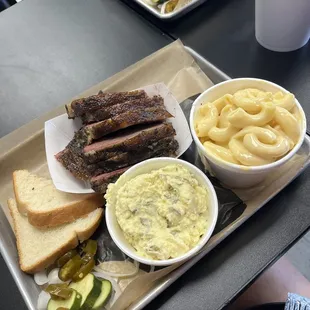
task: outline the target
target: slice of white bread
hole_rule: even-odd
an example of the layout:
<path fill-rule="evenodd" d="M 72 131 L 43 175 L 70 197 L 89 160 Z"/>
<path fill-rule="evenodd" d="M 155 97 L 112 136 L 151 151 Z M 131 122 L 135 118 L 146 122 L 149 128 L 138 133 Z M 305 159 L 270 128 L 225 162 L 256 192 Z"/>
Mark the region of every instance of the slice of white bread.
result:
<path fill-rule="evenodd" d="M 18 208 L 21 213 L 28 216 L 29 223 L 37 227 L 52 227 L 72 222 L 81 217 L 82 217 L 96 209 L 103 206 L 104 202 L 103 194 L 74 194 L 62 192 L 56 189 L 52 181 L 33 174 L 26 170 L 13 171 L 13 187 Z"/>
<path fill-rule="evenodd" d="M 74 222 L 57 227 L 46 229 L 40 229 L 35 227 L 30 224 L 25 216 L 19 213 L 16 203 L 14 199 L 9 199 L 8 204 L 13 221 L 19 258 L 20 267 L 24 272 L 33 273 L 40 271 L 54 263 L 57 259 L 68 251 L 76 247 L 78 243 L 90 238 L 99 225 L 103 213 L 103 209 L 99 208 L 87 215 L 86 217 L 78 219 Z"/>

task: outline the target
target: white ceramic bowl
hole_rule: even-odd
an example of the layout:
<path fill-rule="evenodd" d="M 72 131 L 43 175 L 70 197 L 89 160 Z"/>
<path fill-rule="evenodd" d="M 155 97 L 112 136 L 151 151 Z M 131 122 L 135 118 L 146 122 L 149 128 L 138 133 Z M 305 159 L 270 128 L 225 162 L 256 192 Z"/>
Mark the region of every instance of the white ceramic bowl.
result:
<path fill-rule="evenodd" d="M 209 218 L 210 224 L 207 230 L 195 247 L 183 255 L 176 258 L 165 260 L 152 260 L 138 255 L 136 251 L 125 238 L 123 232 L 118 224 L 115 212 L 115 206 L 107 204 L 105 213 L 107 226 L 109 232 L 116 245 L 126 254 L 133 259 L 142 263 L 155 266 L 165 266 L 189 259 L 191 257 L 197 253 L 207 242 L 210 238 L 215 227 L 218 215 L 218 203 L 216 194 L 213 185 L 204 173 L 200 169 L 185 161 L 179 159 L 164 157 L 160 158 L 156 158 L 147 160 L 135 165 L 125 172 L 118 181 L 120 186 L 140 174 L 149 173 L 154 170 L 157 170 L 171 164 L 180 164 L 189 170 L 196 178 L 200 184 L 208 190 L 210 202 L 209 205 Z"/>
<path fill-rule="evenodd" d="M 299 141 L 289 153 L 275 162 L 265 165 L 247 167 L 227 162 L 218 158 L 207 152 L 197 136 L 194 127 L 194 122 L 196 114 L 200 106 L 208 102 L 212 102 L 226 94 L 234 94 L 236 91 L 247 88 L 257 88 L 264 91 L 268 91 L 274 93 L 281 90 L 284 94 L 289 92 L 277 84 L 264 80 L 252 78 L 239 78 L 229 80 L 215 85 L 204 92 L 197 98 L 193 104 L 190 115 L 190 127 L 192 135 L 199 152 L 201 158 L 204 163 L 207 162 L 216 177 L 225 184 L 233 188 L 248 188 L 261 182 L 273 171 L 284 164 L 294 156 L 303 143 L 306 132 L 306 119 L 305 114 L 298 100 L 296 98 L 296 104 L 300 111 L 302 120 L 301 125 L 301 133 Z"/>

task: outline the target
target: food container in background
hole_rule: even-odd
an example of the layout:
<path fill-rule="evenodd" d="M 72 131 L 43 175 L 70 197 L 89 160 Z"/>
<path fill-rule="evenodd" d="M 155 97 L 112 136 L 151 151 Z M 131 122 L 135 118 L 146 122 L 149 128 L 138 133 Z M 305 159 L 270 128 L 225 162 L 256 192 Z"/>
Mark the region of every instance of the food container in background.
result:
<path fill-rule="evenodd" d="M 280 91 L 284 93 L 288 93 L 288 91 L 277 84 L 264 80 L 252 78 L 239 78 L 237 79 L 233 79 L 217 84 L 203 92 L 194 102 L 191 110 L 190 119 L 190 128 L 196 145 L 203 163 L 211 169 L 211 170 L 220 181 L 232 188 L 246 188 L 257 184 L 264 180 L 270 173 L 285 163 L 293 157 L 299 149 L 303 142 L 306 132 L 306 119 L 305 114 L 298 100 L 296 98 L 296 105 L 300 111 L 301 123 L 300 137 L 298 141 L 291 151 L 283 157 L 272 163 L 260 166 L 246 166 L 230 163 L 212 155 L 205 148 L 197 136 L 194 126 L 195 122 L 195 117 L 199 107 L 208 102 L 212 102 L 226 94 L 233 94 L 239 90 L 249 88 L 255 88 L 274 93 Z"/>
<path fill-rule="evenodd" d="M 306 44 L 310 37 L 310 0 L 255 0 L 255 33 L 257 41 L 264 47 L 273 51 L 284 52 L 292 51 L 300 48 Z"/>
<path fill-rule="evenodd" d="M 206 175 L 198 168 L 188 162 L 178 159 L 166 157 L 160 157 L 147 160 L 135 165 L 123 174 L 116 184 L 117 186 L 121 186 L 138 175 L 149 173 L 154 170 L 157 170 L 172 164 L 179 164 L 183 166 L 193 174 L 200 184 L 203 187 L 207 188 L 209 196 L 209 219 L 208 217 L 209 224 L 206 231 L 196 246 L 186 253 L 181 256 L 172 259 L 164 260 L 153 260 L 139 256 L 135 250 L 125 238 L 123 233 L 117 221 L 115 213 L 115 206 L 107 203 L 105 211 L 105 216 L 108 230 L 115 244 L 126 254 L 133 259 L 141 263 L 154 266 L 166 266 L 186 260 L 198 253 L 211 237 L 217 221 L 218 213 L 218 202 L 215 190 L 212 184 Z"/>
<path fill-rule="evenodd" d="M 160 4 L 161 8 L 159 9 L 157 5 L 159 1 L 154 0 L 132 0 L 134 1 L 144 8 L 153 15 L 160 19 L 165 20 L 173 20 L 178 18 L 186 14 L 206 1 L 207 0 L 181 0 L 177 1 L 177 5 L 173 11 L 169 13 L 164 13 L 164 7 Z M 171 3 L 175 1 L 173 0 L 167 0 Z"/>

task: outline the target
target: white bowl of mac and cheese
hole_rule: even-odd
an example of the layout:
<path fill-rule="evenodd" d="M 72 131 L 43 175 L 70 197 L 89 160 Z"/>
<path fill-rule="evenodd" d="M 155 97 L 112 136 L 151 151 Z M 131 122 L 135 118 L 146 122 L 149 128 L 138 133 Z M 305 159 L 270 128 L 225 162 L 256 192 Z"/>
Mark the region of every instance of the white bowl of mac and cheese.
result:
<path fill-rule="evenodd" d="M 201 158 L 204 163 L 209 166 L 217 178 L 228 186 L 236 188 L 245 188 L 260 183 L 271 172 L 291 159 L 296 153 L 302 144 L 306 133 L 306 119 L 305 114 L 299 102 L 290 92 L 278 85 L 268 81 L 254 78 L 240 78 L 226 81 L 213 86 L 200 95 L 193 104 L 190 116 L 190 128 Z"/>

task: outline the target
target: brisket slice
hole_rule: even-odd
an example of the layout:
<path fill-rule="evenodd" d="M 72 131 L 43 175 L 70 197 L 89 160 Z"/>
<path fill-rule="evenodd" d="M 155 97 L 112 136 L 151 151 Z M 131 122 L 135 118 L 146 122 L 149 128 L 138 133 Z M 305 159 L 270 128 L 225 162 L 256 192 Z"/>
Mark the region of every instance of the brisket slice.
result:
<path fill-rule="evenodd" d="M 175 131 L 173 127 L 170 123 L 162 123 L 154 125 L 140 126 L 138 128 L 132 129 L 128 129 L 124 135 L 124 132 L 102 140 L 85 147 L 83 153 L 85 160 L 89 163 L 94 163 L 100 161 L 105 160 L 112 157 L 116 155 L 120 152 L 137 151 L 156 141 L 165 137 L 175 135 Z M 77 148 L 81 147 L 77 142 L 75 145 L 72 141 L 72 145 Z"/>
<path fill-rule="evenodd" d="M 175 153 L 178 147 L 178 142 L 172 136 L 160 140 L 149 145 L 137 153 L 136 151 L 128 152 L 119 152 L 111 158 L 94 164 L 87 164 L 82 156 L 68 147 L 62 151 L 55 155 L 56 159 L 69 171 L 77 178 L 86 181 L 95 176 L 108 172 L 120 169 L 152 157 L 169 156 L 175 156 Z"/>
<path fill-rule="evenodd" d="M 106 191 L 109 183 L 113 183 L 116 182 L 119 177 L 127 170 L 132 166 L 126 166 L 126 167 L 115 170 L 111 172 L 104 173 L 95 177 L 91 178 L 90 181 L 91 186 L 94 191 L 100 193 L 105 194 Z M 178 144 L 176 140 L 173 140 L 173 142 L 171 142 L 171 146 L 166 150 L 163 150 L 155 154 L 151 157 L 170 156 L 175 155 L 175 153 L 178 147 Z M 148 159 L 146 158 L 142 159 L 139 160 L 141 160 Z"/>
<path fill-rule="evenodd" d="M 76 153 L 71 151 L 69 148 L 65 148 L 64 150 L 56 154 L 55 157 L 63 166 L 77 178 L 83 180 L 89 180 L 92 176 L 92 175 L 83 158 Z"/>
<path fill-rule="evenodd" d="M 103 168 L 98 165 L 94 164 L 88 165 L 80 154 L 73 151 L 69 148 L 67 146 L 64 150 L 55 155 L 56 159 L 70 172 L 77 178 L 81 180 L 87 181 L 91 179 L 91 177 L 101 174 L 107 170 Z"/>
<path fill-rule="evenodd" d="M 81 144 L 85 143 L 86 145 L 90 145 L 93 141 L 113 132 L 132 126 L 140 124 L 152 123 L 155 122 L 162 121 L 173 116 L 163 107 L 152 107 L 150 108 L 140 108 L 134 111 L 129 111 L 108 119 L 95 123 L 86 126 L 79 131 L 79 139 Z"/>
<path fill-rule="evenodd" d="M 91 96 L 74 100 L 69 104 L 65 106 L 68 116 L 68 118 L 74 118 L 90 112 L 95 111 L 98 109 L 111 106 L 125 101 L 139 99 L 148 97 L 144 90 L 137 90 L 135 91 L 128 92 L 108 93 L 104 93 L 101 91 L 96 95 Z"/>
<path fill-rule="evenodd" d="M 88 169 L 94 175 L 92 176 L 98 175 L 99 172 L 103 173 L 112 171 L 117 170 L 126 166 L 135 164 L 144 160 L 155 157 L 171 156 L 175 156 L 176 152 L 178 148 L 178 143 L 173 137 L 169 137 L 160 140 L 149 147 L 142 150 L 138 152 L 127 152 L 121 153 L 107 160 L 99 162 L 95 164 L 88 165 Z"/>
<path fill-rule="evenodd" d="M 104 194 L 106 191 L 109 183 L 113 183 L 116 182 L 119 177 L 127 170 L 132 166 L 128 166 L 128 167 L 123 168 L 110 172 L 99 175 L 90 179 L 90 183 L 93 190 L 96 192 Z"/>
<path fill-rule="evenodd" d="M 157 141 L 140 150 L 138 153 L 136 151 L 126 152 L 118 154 L 115 156 L 110 158 L 105 161 L 105 165 L 108 166 L 116 164 L 117 165 L 121 164 L 120 165 L 128 163 L 128 162 L 131 163 L 135 162 L 141 158 L 145 159 L 157 154 L 158 152 L 167 151 L 172 154 L 174 154 L 178 146 L 178 144 L 176 140 L 175 140 L 173 136 L 169 137 L 167 137 Z"/>
<path fill-rule="evenodd" d="M 132 100 L 121 103 L 116 104 L 112 106 L 106 107 L 101 108 L 95 111 L 87 112 L 81 116 L 83 124 L 88 124 L 111 118 L 128 111 L 133 111 L 140 107 L 148 108 L 154 106 L 164 106 L 164 101 L 162 97 L 158 96 L 155 96 L 151 98 L 144 98 Z"/>

